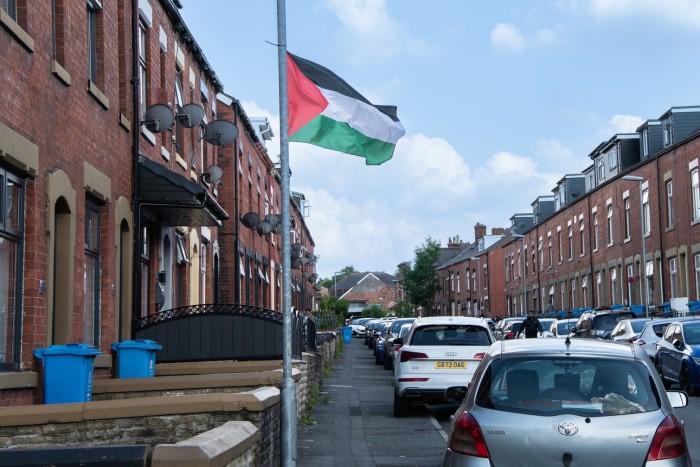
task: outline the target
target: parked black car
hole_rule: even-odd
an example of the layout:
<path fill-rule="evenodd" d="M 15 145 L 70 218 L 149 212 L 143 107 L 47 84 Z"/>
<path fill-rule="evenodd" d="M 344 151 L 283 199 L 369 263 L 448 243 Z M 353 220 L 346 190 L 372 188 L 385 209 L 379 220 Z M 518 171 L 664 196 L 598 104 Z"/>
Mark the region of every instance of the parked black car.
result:
<path fill-rule="evenodd" d="M 625 319 L 632 319 L 637 317 L 633 312 L 626 308 L 613 310 L 607 309 L 586 311 L 580 316 L 575 326 L 572 330 L 574 337 L 609 339 L 611 332 L 620 320 Z"/>

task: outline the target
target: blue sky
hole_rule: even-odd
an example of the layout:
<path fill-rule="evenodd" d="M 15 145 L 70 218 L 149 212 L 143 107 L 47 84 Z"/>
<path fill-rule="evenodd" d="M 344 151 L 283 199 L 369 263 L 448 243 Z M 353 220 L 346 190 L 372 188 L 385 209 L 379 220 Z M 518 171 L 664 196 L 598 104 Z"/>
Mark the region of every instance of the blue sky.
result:
<path fill-rule="evenodd" d="M 579 173 L 592 163 L 588 156 L 599 143 L 618 133 L 634 131 L 643 121 L 660 117 L 669 107 L 700 104 L 700 74 L 700 0 L 502 0 L 494 1 L 436 0 L 287 0 L 287 50 L 331 69 L 375 104 L 394 104 L 407 133 L 398 143 L 393 159 L 380 166 L 366 166 L 363 159 L 299 143 L 290 143 L 291 190 L 304 193 L 311 205 L 307 221 L 316 245 L 318 275 L 327 278 L 348 265 L 358 270 L 394 273 L 398 264 L 411 259 L 428 236 L 445 244 L 450 236 L 473 242 L 476 222 L 492 227 L 509 227 L 512 214 L 532 211 L 531 204 L 538 196 L 548 195 L 564 174 Z M 268 117 L 279 135 L 277 48 L 276 0 L 183 0 L 182 16 L 228 93 L 241 101 L 249 117 Z M 276 138 L 267 146 L 273 161 L 280 152 Z"/>

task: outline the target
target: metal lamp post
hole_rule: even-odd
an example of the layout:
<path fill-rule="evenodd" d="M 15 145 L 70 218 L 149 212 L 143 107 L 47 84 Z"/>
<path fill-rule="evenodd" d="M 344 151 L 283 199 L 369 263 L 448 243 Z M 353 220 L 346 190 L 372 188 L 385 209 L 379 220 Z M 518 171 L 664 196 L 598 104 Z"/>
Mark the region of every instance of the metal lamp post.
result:
<path fill-rule="evenodd" d="M 645 237 L 646 236 L 645 223 L 643 208 L 643 177 L 639 176 L 627 175 L 622 177 L 623 180 L 638 182 L 639 188 L 640 213 L 641 225 L 641 238 L 642 258 L 640 267 L 641 271 L 642 287 L 642 291 L 643 295 L 642 300 L 642 304 L 645 310 L 645 316 L 649 318 L 647 285 L 646 270 L 646 260 Z"/>
<path fill-rule="evenodd" d="M 339 272 L 335 272 L 334 275 L 334 298 L 338 299 L 337 298 L 337 276 L 343 272 L 341 271 Z"/>

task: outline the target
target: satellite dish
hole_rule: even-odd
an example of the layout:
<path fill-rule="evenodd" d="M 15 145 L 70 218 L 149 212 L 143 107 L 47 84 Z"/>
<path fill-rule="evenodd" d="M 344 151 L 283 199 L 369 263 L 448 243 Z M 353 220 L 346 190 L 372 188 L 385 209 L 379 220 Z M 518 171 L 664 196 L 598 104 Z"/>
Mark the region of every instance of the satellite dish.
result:
<path fill-rule="evenodd" d="M 253 212 L 248 212 L 248 213 L 243 216 L 242 215 L 241 221 L 245 227 L 253 229 L 254 228 L 260 223 L 260 217 L 257 213 Z"/>
<path fill-rule="evenodd" d="M 205 170 L 202 176 L 205 182 L 210 183 L 216 183 L 221 179 L 223 174 L 223 170 L 219 166 L 215 165 L 211 165 Z"/>
<path fill-rule="evenodd" d="M 199 104 L 194 103 L 190 103 L 183 106 L 179 109 L 179 113 L 176 115 L 181 125 L 187 128 L 192 128 L 199 125 L 203 122 L 204 118 L 204 111 L 203 107 Z"/>
<path fill-rule="evenodd" d="M 232 122 L 224 120 L 215 120 L 206 124 L 204 134 L 202 138 L 206 140 L 210 143 L 215 144 L 218 146 L 224 146 L 233 142 L 236 138 L 238 134 L 238 129 Z"/>
<path fill-rule="evenodd" d="M 172 110 L 166 104 L 153 104 L 152 106 L 148 107 L 141 122 L 152 133 L 159 133 L 168 130 L 173 125 L 174 117 Z"/>

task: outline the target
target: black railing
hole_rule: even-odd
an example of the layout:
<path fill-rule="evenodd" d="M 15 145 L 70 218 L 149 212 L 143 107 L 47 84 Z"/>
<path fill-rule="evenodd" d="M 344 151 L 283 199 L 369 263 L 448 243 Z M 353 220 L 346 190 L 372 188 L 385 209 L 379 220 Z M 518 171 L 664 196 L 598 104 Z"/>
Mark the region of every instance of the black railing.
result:
<path fill-rule="evenodd" d="M 156 354 L 156 362 L 167 363 L 192 361 L 281 359 L 283 355 L 283 315 L 276 311 L 254 306 L 235 304 L 200 304 L 165 310 L 133 321 L 133 335 L 135 339 L 151 339 L 163 347 Z M 315 331 L 315 323 L 301 315 L 292 316 L 292 356 L 299 359 L 303 350 L 316 350 Z"/>

